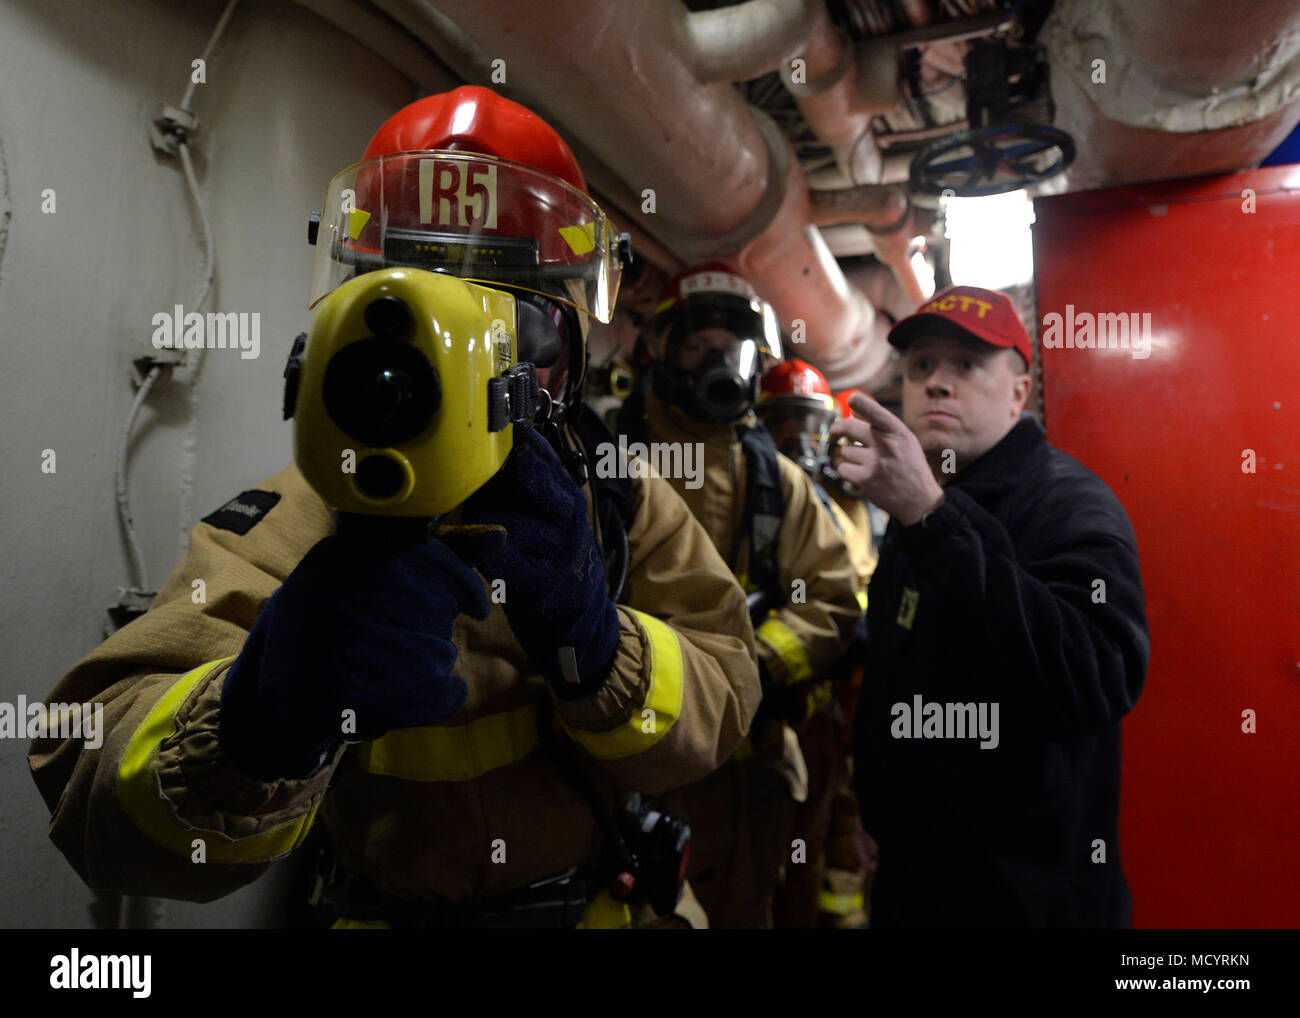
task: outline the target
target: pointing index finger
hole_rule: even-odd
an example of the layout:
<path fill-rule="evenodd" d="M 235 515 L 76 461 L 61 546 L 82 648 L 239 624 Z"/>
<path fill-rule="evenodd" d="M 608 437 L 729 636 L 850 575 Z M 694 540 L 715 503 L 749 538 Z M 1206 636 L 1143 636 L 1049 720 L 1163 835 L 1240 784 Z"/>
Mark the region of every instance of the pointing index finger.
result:
<path fill-rule="evenodd" d="M 901 424 L 900 420 L 872 398 L 856 392 L 849 398 L 849 404 L 855 415 L 869 423 L 874 430 L 885 432 L 897 432 Z"/>

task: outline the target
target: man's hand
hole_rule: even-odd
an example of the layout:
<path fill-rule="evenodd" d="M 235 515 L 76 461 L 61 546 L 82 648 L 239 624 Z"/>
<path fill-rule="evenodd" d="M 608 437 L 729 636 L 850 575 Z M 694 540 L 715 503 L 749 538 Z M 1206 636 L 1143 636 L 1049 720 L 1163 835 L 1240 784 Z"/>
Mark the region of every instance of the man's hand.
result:
<path fill-rule="evenodd" d="M 839 473 L 846 480 L 859 486 L 866 498 L 906 526 L 916 524 L 942 501 L 943 490 L 934 477 L 918 439 L 902 421 L 875 401 L 861 394 L 853 394 L 849 402 L 855 417 L 842 419 L 832 424 L 829 435 L 832 442 L 844 437 L 857 444 L 842 446 Z"/>

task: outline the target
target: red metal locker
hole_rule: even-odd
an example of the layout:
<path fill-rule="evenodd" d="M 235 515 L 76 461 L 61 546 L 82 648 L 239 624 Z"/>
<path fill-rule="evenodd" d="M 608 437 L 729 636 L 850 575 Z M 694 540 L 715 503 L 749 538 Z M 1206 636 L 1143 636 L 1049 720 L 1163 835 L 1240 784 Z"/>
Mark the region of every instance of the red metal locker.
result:
<path fill-rule="evenodd" d="M 1120 845 L 1134 900 L 1136 927 L 1300 927 L 1300 165 L 1230 175 L 1059 196 L 1037 201 L 1034 240 L 1041 336 L 1054 344 L 1042 354 L 1044 406 L 1049 440 L 1098 473 L 1122 499 L 1138 536 L 1153 641 L 1146 689 L 1125 725 Z M 1077 338 L 1085 338 L 1082 314 L 1150 314 L 1150 350 L 1120 347 L 1120 320 L 1107 319 L 1107 348 L 1062 348 L 1071 315 Z M 1051 313 L 1062 316 L 1060 333 L 1043 334 Z M 1247 710 L 1255 712 L 1255 734 L 1243 732 Z"/>

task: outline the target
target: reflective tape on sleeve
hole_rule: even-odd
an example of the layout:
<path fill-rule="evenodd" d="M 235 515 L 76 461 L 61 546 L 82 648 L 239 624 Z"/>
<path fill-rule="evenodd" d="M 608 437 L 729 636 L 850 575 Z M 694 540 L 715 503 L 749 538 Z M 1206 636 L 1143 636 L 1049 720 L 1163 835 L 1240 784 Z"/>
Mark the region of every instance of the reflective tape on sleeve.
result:
<path fill-rule="evenodd" d="M 232 659 L 225 658 L 199 666 L 180 677 L 160 699 L 132 737 L 123 756 L 118 773 L 118 797 L 124 811 L 150 839 L 180 855 L 191 856 L 199 848 L 193 842 L 202 840 L 205 861 L 223 863 L 264 863 L 286 855 L 304 838 L 315 816 L 316 807 L 304 815 L 247 838 L 232 839 L 224 833 L 191 826 L 179 818 L 161 789 L 157 771 L 157 758 L 162 743 L 177 732 L 176 713 L 191 693 L 215 668 Z"/>
<path fill-rule="evenodd" d="M 681 714 L 684 695 L 684 661 L 678 637 L 671 627 L 659 619 L 634 609 L 627 609 L 636 619 L 645 633 L 648 662 L 649 686 L 643 706 L 624 723 L 607 731 L 596 731 L 564 726 L 569 735 L 593 756 L 599 759 L 612 759 L 634 755 L 648 750 L 667 734 Z"/>
<path fill-rule="evenodd" d="M 529 755 L 539 744 L 536 705 L 529 703 L 511 710 L 481 717 L 462 725 L 443 725 L 397 729 L 372 742 L 360 744 L 353 751 L 362 769 L 370 773 L 422 782 L 453 782 L 473 780 L 491 771 L 515 763 Z"/>
<path fill-rule="evenodd" d="M 788 684 L 796 684 L 813 678 L 812 668 L 802 641 L 786 624 L 776 617 L 771 617 L 764 621 L 757 630 L 756 637 L 770 647 L 780 659 L 786 668 Z"/>

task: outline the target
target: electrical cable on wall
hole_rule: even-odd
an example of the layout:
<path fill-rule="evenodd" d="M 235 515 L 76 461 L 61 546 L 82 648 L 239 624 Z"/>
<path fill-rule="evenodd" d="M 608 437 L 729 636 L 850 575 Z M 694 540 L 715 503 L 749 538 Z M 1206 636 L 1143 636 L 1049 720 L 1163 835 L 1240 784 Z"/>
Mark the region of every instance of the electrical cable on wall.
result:
<path fill-rule="evenodd" d="M 141 408 L 158 382 L 178 367 L 191 368 L 191 385 L 195 381 L 205 348 L 201 347 L 194 351 L 187 349 L 172 359 L 152 356 L 136 360 L 136 364 L 147 366 L 121 430 L 115 474 L 116 500 L 128 547 L 135 585 L 122 591 L 116 612 L 109 612 L 118 626 L 147 608 L 155 595 L 131 514 L 127 478 L 130 439 Z M 196 214 L 202 238 L 203 264 L 200 288 L 191 310 L 200 311 L 211 295 L 215 279 L 215 249 L 212 232 L 195 173 L 189 143 L 199 126 L 189 109 L 196 83 L 192 75 L 179 107 L 163 106 L 162 116 L 153 122 L 153 147 L 179 156 L 187 189 Z M 145 896 L 125 896 L 98 891 L 91 911 L 99 927 L 151 928 L 161 925 L 165 918 L 165 901 Z M 207 63 L 239 0 L 229 0 L 202 53 L 203 67 Z"/>
<path fill-rule="evenodd" d="M 141 408 L 157 383 L 177 367 L 186 367 L 197 371 L 204 351 L 201 347 L 195 351 L 185 350 L 177 359 L 166 361 L 156 358 L 145 358 L 148 369 L 140 383 L 121 431 L 115 476 L 116 501 L 130 556 L 134 583 L 124 594 L 137 596 L 132 599 L 136 607 L 154 594 L 131 512 L 127 480 L 130 437 Z M 197 216 L 203 241 L 204 266 L 200 291 L 191 309 L 199 312 L 211 294 L 215 277 L 215 251 L 211 228 L 201 196 L 189 146 L 189 139 L 197 130 L 197 123 L 189 109 L 196 83 L 192 75 L 179 107 L 174 108 L 164 105 L 162 117 L 155 122 L 154 147 L 179 155 L 188 191 Z M 205 47 L 202 58 L 205 67 L 239 0 L 229 0 Z"/>

